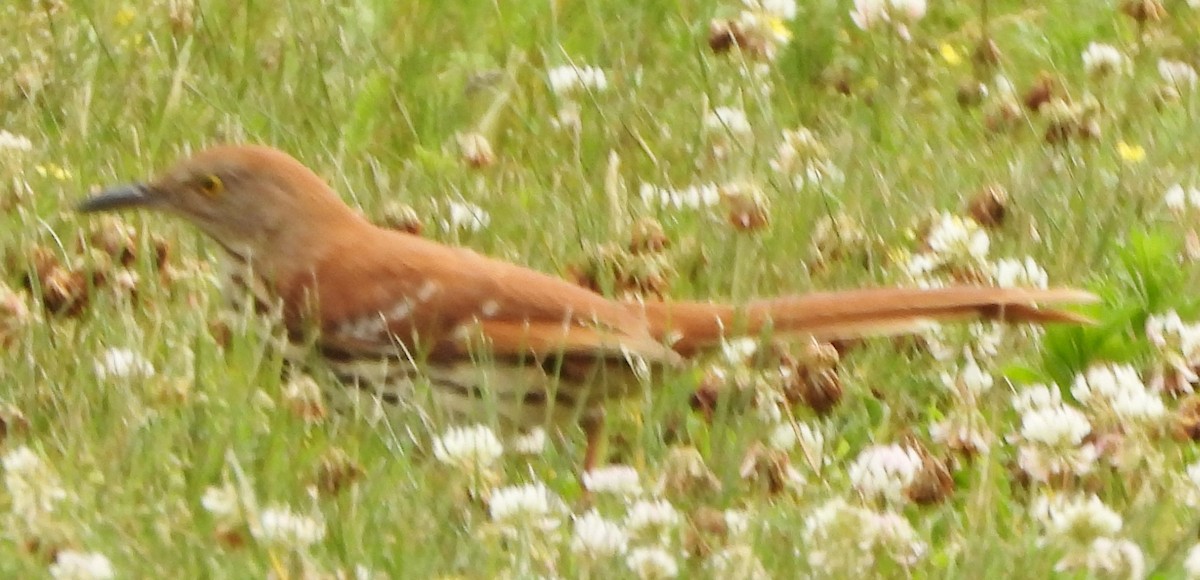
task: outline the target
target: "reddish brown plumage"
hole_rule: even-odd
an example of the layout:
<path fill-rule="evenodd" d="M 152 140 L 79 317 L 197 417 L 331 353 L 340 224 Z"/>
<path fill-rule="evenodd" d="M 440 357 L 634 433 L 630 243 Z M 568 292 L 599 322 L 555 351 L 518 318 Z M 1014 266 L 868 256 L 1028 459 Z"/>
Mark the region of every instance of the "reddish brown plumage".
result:
<path fill-rule="evenodd" d="M 922 322 L 981 317 L 1041 323 L 1082 321 L 1077 315 L 1040 306 L 1093 299 L 1082 291 L 962 287 L 939 289 L 878 289 L 820 293 L 749 302 L 743 307 L 695 302 L 620 303 L 552 276 L 404 233 L 376 227 L 345 205 L 316 174 L 283 152 L 261 147 L 218 147 L 189 158 L 146 185 L 104 193 L 82 206 L 88 211 L 140 206 L 169 210 L 198 225 L 259 278 L 267 294 L 259 299 L 281 301 L 287 327 L 297 333 L 314 325 L 320 330 L 318 345 L 345 358 L 422 358 L 432 365 L 471 364 L 473 349 L 482 346 L 497 360 L 539 362 L 562 354 L 568 361 L 626 365 L 630 355 L 652 364 L 670 365 L 719 343 L 724 336 L 772 332 L 787 336 L 812 335 L 825 339 L 914 331 Z M 588 405 L 625 389 L 602 389 L 574 402 Z M 550 387 L 536 385 L 540 396 L 513 398 L 518 403 L 545 403 Z M 462 381 L 457 370 L 444 380 Z M 586 372 L 570 378 L 582 381 Z"/>
<path fill-rule="evenodd" d="M 655 336 L 676 337 L 671 346 L 683 355 L 693 354 L 717 343 L 728 334 L 757 336 L 766 331 L 786 335 L 810 335 L 823 340 L 832 340 L 914 332 L 933 322 L 975 318 L 1034 323 L 1067 322 L 1086 322 L 1086 318 L 1070 312 L 1037 306 L 1089 301 L 1094 298 L 1088 293 L 1071 289 L 1032 289 L 959 286 L 933 289 L 883 288 L 823 292 L 753 301 L 740 309 L 727 305 L 694 302 L 646 303 L 645 309 Z"/>
<path fill-rule="evenodd" d="M 686 357 L 718 344 L 724 336 L 758 335 L 767 330 L 784 335 L 808 334 L 827 340 L 919 330 L 921 323 L 967 318 L 989 318 L 1020 322 L 1079 322 L 1084 319 L 1067 312 L 1033 306 L 1089 300 L 1088 293 L 1066 289 L 1008 289 L 964 286 L 939 289 L 888 288 L 816 293 L 749 302 L 743 309 L 717 303 L 648 301 L 640 304 L 616 302 L 556 277 L 403 233 L 359 223 L 349 232 L 328 232 L 328 256 L 315 264 L 315 276 L 301 275 L 280 285 L 285 304 L 300 306 L 306 293 L 316 295 L 324 340 L 340 349 L 373 351 L 394 348 L 394 339 L 419 343 L 440 358 L 469 355 L 458 328 L 475 323 L 491 351 L 498 355 L 536 354 L 545 357 L 559 352 L 619 354 L 623 349 L 653 361 L 667 362 L 673 358 L 664 346 Z M 382 312 L 389 322 L 372 337 L 352 337 L 341 331 L 348 322 L 376 319 Z M 385 316 L 405 300 L 410 303 L 404 316 Z M 303 316 L 297 309 L 290 309 L 297 325 Z"/>

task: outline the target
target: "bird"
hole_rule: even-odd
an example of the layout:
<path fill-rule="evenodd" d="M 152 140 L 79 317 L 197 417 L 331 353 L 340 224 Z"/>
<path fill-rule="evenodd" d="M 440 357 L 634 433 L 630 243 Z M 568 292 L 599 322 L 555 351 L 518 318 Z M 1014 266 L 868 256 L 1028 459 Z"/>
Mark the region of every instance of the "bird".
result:
<path fill-rule="evenodd" d="M 968 285 L 930 288 L 881 287 L 809 293 L 752 300 L 739 304 L 686 300 L 615 300 L 553 275 L 412 234 L 375 225 L 344 202 L 324 179 L 286 152 L 263 144 L 226 144 L 200 150 L 149 179 L 112 187 L 80 201 L 76 210 L 86 213 L 142 209 L 172 214 L 194 225 L 221 248 L 228 275 L 222 290 L 233 304 L 246 304 L 263 313 L 273 313 L 287 332 L 289 357 L 298 360 L 311 353 L 336 376 L 335 386 L 363 390 L 390 404 L 412 403 L 417 384 L 428 384 L 431 403 L 453 418 L 488 418 L 522 429 L 581 423 L 588 437 L 584 470 L 595 464 L 606 402 L 650 389 L 661 372 L 679 366 L 737 336 L 832 340 L 918 332 L 932 322 L 990 319 L 1018 323 L 1087 323 L 1087 317 L 1054 306 L 1096 301 L 1094 294 L 1074 288 L 1004 288 Z"/>

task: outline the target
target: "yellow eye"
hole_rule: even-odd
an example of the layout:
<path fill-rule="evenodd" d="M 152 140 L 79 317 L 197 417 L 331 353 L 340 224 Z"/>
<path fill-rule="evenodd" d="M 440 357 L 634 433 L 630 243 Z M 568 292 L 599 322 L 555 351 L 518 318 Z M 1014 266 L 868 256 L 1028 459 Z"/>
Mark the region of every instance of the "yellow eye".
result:
<path fill-rule="evenodd" d="M 202 192 L 210 196 L 214 196 L 222 192 L 224 188 L 222 180 L 218 176 L 211 174 L 201 178 L 199 181 L 199 186 Z"/>

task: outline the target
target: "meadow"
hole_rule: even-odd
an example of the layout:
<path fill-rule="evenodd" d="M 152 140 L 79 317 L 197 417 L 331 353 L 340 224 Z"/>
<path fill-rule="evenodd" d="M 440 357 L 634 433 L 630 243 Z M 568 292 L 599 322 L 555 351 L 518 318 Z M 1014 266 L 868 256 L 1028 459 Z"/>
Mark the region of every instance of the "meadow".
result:
<path fill-rule="evenodd" d="M 1198 264 L 1200 3 L 1190 0 L 1074 2 L 863 0 L 508 1 L 318 0 L 285 3 L 221 0 L 15 0 L 0 7 L 0 551 L 0 577 L 60 578 L 907 577 L 1200 577 L 1200 440 Z M 99 219 L 72 211 L 89 192 L 150 176 L 189 152 L 228 142 L 272 144 L 306 163 L 371 220 L 570 278 L 612 296 L 743 301 L 754 297 L 861 286 L 975 284 L 1086 287 L 1102 300 L 1076 309 L 1097 323 L 1037 329 L 986 324 L 949 325 L 912 337 L 828 344 L 739 341 L 610 409 L 604 468 L 580 483 L 583 432 L 512 434 L 364 404 L 344 411 L 323 397 L 329 376 L 284 376 L 271 321 L 227 308 L 216 287 L 218 247 L 181 221 L 139 212 Z"/>

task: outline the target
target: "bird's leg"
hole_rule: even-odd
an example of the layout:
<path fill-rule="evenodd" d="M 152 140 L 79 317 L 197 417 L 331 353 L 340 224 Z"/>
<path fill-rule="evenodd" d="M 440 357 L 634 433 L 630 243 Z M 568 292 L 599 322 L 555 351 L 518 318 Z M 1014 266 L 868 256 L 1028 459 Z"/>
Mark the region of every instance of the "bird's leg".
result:
<path fill-rule="evenodd" d="M 584 456 L 581 477 L 595 468 L 600 458 L 601 449 L 604 443 L 604 435 L 605 411 L 603 407 L 598 405 L 589 408 L 584 411 L 580 419 L 580 425 L 586 436 L 587 441 Z"/>
<path fill-rule="evenodd" d="M 605 437 L 605 411 L 603 405 L 596 405 L 585 410 L 580 419 L 580 425 L 586 435 L 586 446 L 581 471 L 579 475 L 582 492 L 581 501 L 584 508 L 591 506 L 593 499 L 592 494 L 587 485 L 587 476 L 597 465 L 600 460 Z"/>

